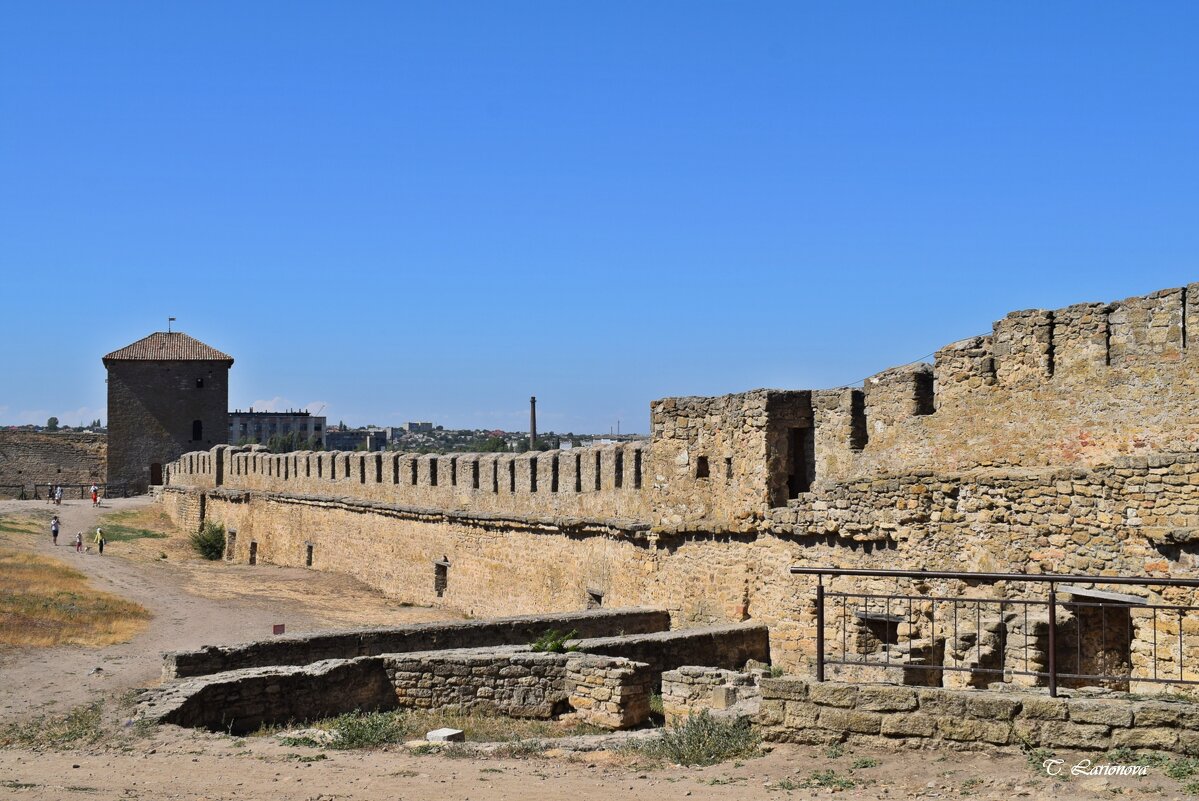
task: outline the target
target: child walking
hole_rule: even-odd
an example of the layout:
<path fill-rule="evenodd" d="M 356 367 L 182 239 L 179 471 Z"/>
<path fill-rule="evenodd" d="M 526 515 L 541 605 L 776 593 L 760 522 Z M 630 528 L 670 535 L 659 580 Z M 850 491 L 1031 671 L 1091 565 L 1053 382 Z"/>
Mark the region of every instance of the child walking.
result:
<path fill-rule="evenodd" d="M 83 536 L 82 532 L 77 532 L 75 539 L 75 549 L 77 553 L 83 553 Z"/>
<path fill-rule="evenodd" d="M 52 542 L 54 546 L 57 546 L 57 538 L 59 533 L 60 525 L 59 519 L 56 514 L 52 519 L 50 526 L 52 538 Z"/>

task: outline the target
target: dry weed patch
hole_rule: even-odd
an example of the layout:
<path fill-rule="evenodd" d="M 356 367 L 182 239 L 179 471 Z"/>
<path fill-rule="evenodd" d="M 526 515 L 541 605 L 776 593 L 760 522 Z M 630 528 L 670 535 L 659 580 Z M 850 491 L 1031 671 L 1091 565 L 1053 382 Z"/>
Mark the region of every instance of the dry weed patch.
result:
<path fill-rule="evenodd" d="M 101 646 L 127 641 L 144 629 L 151 615 L 138 604 L 92 588 L 85 575 L 58 560 L 0 547 L 0 645 L 44 647 L 68 644 L 72 645 Z"/>

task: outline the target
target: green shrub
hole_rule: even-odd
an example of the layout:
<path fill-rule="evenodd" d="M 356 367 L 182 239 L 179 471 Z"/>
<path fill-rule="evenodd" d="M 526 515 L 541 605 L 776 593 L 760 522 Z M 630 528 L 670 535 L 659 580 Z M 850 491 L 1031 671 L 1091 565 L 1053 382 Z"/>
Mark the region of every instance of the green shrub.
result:
<path fill-rule="evenodd" d="M 704 710 L 698 715 L 691 715 L 684 721 L 676 723 L 655 740 L 637 743 L 630 748 L 649 757 L 683 765 L 709 766 L 729 759 L 757 754 L 759 739 L 748 719 L 740 718 L 733 720 L 718 719 L 710 715 L 709 710 Z"/>
<path fill-rule="evenodd" d="M 206 521 L 197 532 L 193 533 L 190 538 L 190 543 L 195 551 L 204 558 L 210 560 L 219 560 L 223 558 L 225 547 L 225 529 L 222 524 Z"/>
<path fill-rule="evenodd" d="M 577 638 L 577 629 L 564 633 L 550 628 L 531 644 L 532 651 L 559 653 L 577 651 L 577 646 L 566 646 L 567 641 Z"/>

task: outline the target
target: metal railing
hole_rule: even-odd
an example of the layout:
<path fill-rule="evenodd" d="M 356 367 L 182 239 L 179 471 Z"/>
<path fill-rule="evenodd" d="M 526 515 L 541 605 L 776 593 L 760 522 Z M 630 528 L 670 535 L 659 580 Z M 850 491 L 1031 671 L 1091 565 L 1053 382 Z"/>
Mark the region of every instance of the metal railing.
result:
<path fill-rule="evenodd" d="M 79 499 L 87 499 L 90 495 L 92 483 L 40 482 L 32 484 L 33 491 L 32 499 L 44 499 L 51 498 L 56 487 L 62 487 L 65 498 L 68 493 L 77 490 Z M 128 484 L 96 484 L 102 498 L 123 497 L 129 497 L 131 491 Z"/>
<path fill-rule="evenodd" d="M 1185 668 L 1191 646 L 1199 659 L 1199 605 L 1154 602 L 1146 595 L 1126 595 L 1079 585 L 1111 585 L 1159 590 L 1199 588 L 1199 579 L 1050 574 L 987 573 L 791 567 L 791 574 L 815 576 L 816 679 L 824 682 L 827 665 L 905 670 L 905 683 L 922 683 L 921 675 L 944 682 L 946 673 L 968 672 L 967 683 L 1026 677 L 1033 683 L 1047 685 L 1051 696 L 1057 696 L 1059 684 L 1078 686 L 1098 683 L 1125 689 L 1138 682 L 1179 685 L 1199 685 L 1199 675 Z M 900 580 L 926 585 L 932 582 L 958 582 L 970 586 L 1016 583 L 1019 597 L 983 597 L 934 592 L 928 585 L 911 592 L 898 591 Z M 896 592 L 849 592 L 826 589 L 825 579 L 852 577 L 896 580 Z M 834 632 L 833 650 L 829 654 L 826 628 Z M 1043 585 L 1046 597 L 1035 597 Z M 1061 601 L 1059 593 L 1072 597 Z"/>

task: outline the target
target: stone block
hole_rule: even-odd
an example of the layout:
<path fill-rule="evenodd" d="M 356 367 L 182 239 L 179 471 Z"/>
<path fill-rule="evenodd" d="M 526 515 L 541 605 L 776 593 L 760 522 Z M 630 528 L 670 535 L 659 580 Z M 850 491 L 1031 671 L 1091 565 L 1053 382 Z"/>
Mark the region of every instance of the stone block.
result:
<path fill-rule="evenodd" d="M 1176 729 L 1163 727 L 1151 727 L 1139 728 L 1118 728 L 1113 730 L 1111 736 L 1111 747 L 1148 748 L 1162 750 L 1173 750 L 1178 743 L 1179 733 Z"/>
<path fill-rule="evenodd" d="M 970 693 L 965 697 L 966 712 L 973 717 L 988 720 L 1009 720 L 1013 718 L 1021 705 L 1019 700 L 1003 695 L 995 693 L 978 694 Z"/>
<path fill-rule="evenodd" d="M 430 742 L 461 742 L 465 741 L 465 731 L 451 728 L 440 728 L 427 732 L 425 739 Z"/>
<path fill-rule="evenodd" d="M 867 734 L 880 734 L 882 715 L 878 713 L 857 711 L 831 707 L 826 707 L 819 710 L 818 725 L 831 731 L 848 732 Z"/>
<path fill-rule="evenodd" d="M 800 729 L 816 726 L 821 708 L 808 702 L 785 702 L 783 725 L 788 728 Z"/>
<path fill-rule="evenodd" d="M 1133 709 L 1134 725 L 1139 728 L 1143 726 L 1163 726 L 1172 727 L 1180 725 L 1183 719 L 1182 710 L 1178 705 L 1170 704 L 1149 702 L 1145 703 L 1134 704 Z"/>
<path fill-rule="evenodd" d="M 930 738 L 937 732 L 936 719 L 928 715 L 917 712 L 908 714 L 891 714 L 882 716 L 881 729 L 881 734 L 887 736 L 918 737 Z"/>
<path fill-rule="evenodd" d="M 1020 717 L 1027 719 L 1040 720 L 1065 720 L 1068 716 L 1068 709 L 1066 700 L 1046 697 L 1033 697 L 1022 699 Z"/>
<path fill-rule="evenodd" d="M 940 717 L 962 717 L 966 715 L 966 703 L 963 691 L 954 691 L 935 688 L 917 690 L 920 710 L 928 714 Z"/>
<path fill-rule="evenodd" d="M 917 708 L 917 699 L 915 691 L 906 687 L 888 686 L 864 686 L 859 689 L 857 708 L 864 711 L 909 711 Z"/>
<path fill-rule="evenodd" d="M 1068 701 L 1069 718 L 1073 723 L 1096 724 L 1117 727 L 1128 727 L 1132 725 L 1133 719 L 1133 709 L 1130 703 L 1126 701 L 1114 699 L 1110 701 L 1090 700 L 1078 701 L 1074 700 Z"/>
<path fill-rule="evenodd" d="M 938 731 L 943 738 L 957 741 L 970 742 L 984 742 L 996 744 L 1008 744 L 1012 738 L 1012 726 L 1009 722 L 966 718 L 940 718 L 937 722 Z"/>
<path fill-rule="evenodd" d="M 809 685 L 806 681 L 789 678 L 777 678 L 775 679 L 765 679 L 759 684 L 764 698 L 773 698 L 785 700 L 807 700 L 809 693 Z"/>
<path fill-rule="evenodd" d="M 859 688 L 854 685 L 822 683 L 815 683 L 810 685 L 808 695 L 811 701 L 820 705 L 833 707 L 848 708 L 855 706 L 857 699 Z"/>
<path fill-rule="evenodd" d="M 1106 725 L 1085 724 L 1063 721 L 1044 721 L 1041 726 L 1040 742 L 1046 746 L 1086 749 L 1091 750 L 1108 748 L 1110 742 L 1109 729 Z"/>
<path fill-rule="evenodd" d="M 713 709 L 727 709 L 737 703 L 738 695 L 737 688 L 729 686 L 718 686 L 712 688 L 710 696 L 710 704 Z"/>

